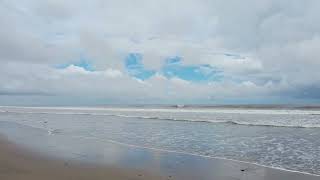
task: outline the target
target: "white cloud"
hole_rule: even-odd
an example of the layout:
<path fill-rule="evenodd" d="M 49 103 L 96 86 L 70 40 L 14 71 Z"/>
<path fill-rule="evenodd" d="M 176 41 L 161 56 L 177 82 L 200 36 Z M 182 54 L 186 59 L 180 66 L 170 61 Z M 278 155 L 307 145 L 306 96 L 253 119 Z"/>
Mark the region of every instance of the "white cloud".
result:
<path fill-rule="evenodd" d="M 125 0 L 113 1 L 103 0 L 68 2 L 60 0 L 27 0 L 17 1 L 1 0 L 0 5 L 0 70 L 0 90 L 3 94 L 32 92 L 42 94 L 66 95 L 71 94 L 110 98 L 174 99 L 217 99 L 242 97 L 250 99 L 255 96 L 265 97 L 274 96 L 297 96 L 299 89 L 311 88 L 315 92 L 319 89 L 320 77 L 319 65 L 320 25 L 319 1 L 315 0 L 304 1 L 298 0 L 263 0 L 259 1 L 251 0 L 240 1 L 206 0 L 169 1 L 139 0 L 133 2 Z M 145 81 L 135 79 L 127 75 L 122 61 L 130 51 L 143 54 L 143 62 L 146 68 L 161 71 L 166 58 L 172 56 L 181 56 L 185 65 L 209 64 L 222 72 L 224 79 L 220 82 L 195 83 L 176 78 L 167 79 L 159 74 Z M 72 64 L 61 71 L 50 67 L 78 60 L 81 55 L 88 57 L 97 69 L 92 72 Z M 309 98 L 307 94 L 300 98 Z M 314 98 L 316 93 L 309 93 Z"/>

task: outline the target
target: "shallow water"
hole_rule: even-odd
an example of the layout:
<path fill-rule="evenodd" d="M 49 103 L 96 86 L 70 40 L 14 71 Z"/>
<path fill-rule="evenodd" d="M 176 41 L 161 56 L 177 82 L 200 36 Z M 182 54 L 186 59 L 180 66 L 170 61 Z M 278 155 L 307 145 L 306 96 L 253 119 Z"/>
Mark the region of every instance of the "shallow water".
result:
<path fill-rule="evenodd" d="M 229 109 L 186 109 L 164 108 L 159 109 L 101 108 L 16 108 L 0 107 L 0 121 L 25 125 L 43 130 L 50 136 L 69 137 L 85 138 L 98 143 L 103 148 L 105 142 L 112 142 L 188 153 L 200 155 L 225 158 L 255 163 L 263 165 L 316 174 L 320 174 L 320 127 L 320 117 L 318 111 L 300 110 L 293 110 Z M 70 151 L 69 155 L 72 156 L 76 148 L 69 144 L 67 149 L 63 141 L 51 142 L 54 147 Z M 3 123 L 0 127 L 0 132 L 9 130 Z"/>

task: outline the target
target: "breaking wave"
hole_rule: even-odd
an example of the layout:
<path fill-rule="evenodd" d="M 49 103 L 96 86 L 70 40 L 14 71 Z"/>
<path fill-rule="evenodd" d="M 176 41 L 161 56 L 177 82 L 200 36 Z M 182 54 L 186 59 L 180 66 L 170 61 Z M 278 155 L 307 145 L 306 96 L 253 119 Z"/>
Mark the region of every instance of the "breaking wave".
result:
<path fill-rule="evenodd" d="M 212 119 L 190 118 L 177 118 L 173 117 L 153 116 L 133 115 L 114 113 L 102 113 L 80 112 L 45 112 L 15 111 L 11 111 L 5 110 L 7 111 L 0 111 L 0 113 L 8 113 L 29 114 L 47 114 L 68 115 L 78 115 L 99 116 L 109 116 L 125 118 L 130 118 L 145 119 L 156 120 L 175 121 L 188 122 L 209 123 L 231 124 L 233 125 L 252 126 L 278 127 L 303 128 L 320 128 L 320 124 L 310 124 L 306 123 L 302 124 L 292 123 L 281 123 L 273 121 L 262 121 L 252 122 L 240 120 L 216 120 Z M 320 114 L 307 114 L 305 115 L 314 116 L 319 116 Z"/>
<path fill-rule="evenodd" d="M 320 125 L 299 125 L 281 124 L 256 123 L 244 122 L 228 120 L 222 121 L 224 120 L 207 120 L 189 119 L 170 118 L 155 117 L 141 116 L 137 116 L 119 115 L 108 115 L 111 116 L 122 117 L 127 118 L 131 118 L 150 119 L 158 120 L 177 121 L 194 122 L 213 123 L 217 123 L 232 124 L 236 125 L 253 126 L 257 126 L 276 127 L 283 127 L 302 128 L 320 128 Z"/>

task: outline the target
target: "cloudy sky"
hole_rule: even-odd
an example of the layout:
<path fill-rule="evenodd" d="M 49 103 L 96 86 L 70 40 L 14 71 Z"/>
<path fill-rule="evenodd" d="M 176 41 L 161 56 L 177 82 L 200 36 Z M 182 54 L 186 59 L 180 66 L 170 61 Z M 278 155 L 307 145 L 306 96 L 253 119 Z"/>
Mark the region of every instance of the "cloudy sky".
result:
<path fill-rule="evenodd" d="M 0 0 L 0 105 L 91 105 L 121 103 L 157 104 L 161 103 L 244 104 L 279 103 L 283 104 L 294 103 L 320 103 L 320 0 L 312 0 L 174 0 L 79 0 L 75 1 L 55 0 Z"/>

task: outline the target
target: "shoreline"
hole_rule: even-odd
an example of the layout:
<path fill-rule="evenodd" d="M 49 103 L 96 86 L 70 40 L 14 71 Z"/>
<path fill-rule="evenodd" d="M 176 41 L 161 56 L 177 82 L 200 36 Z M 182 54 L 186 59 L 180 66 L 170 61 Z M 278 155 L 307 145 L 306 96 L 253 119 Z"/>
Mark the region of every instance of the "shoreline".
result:
<path fill-rule="evenodd" d="M 277 170 L 291 172 L 300 174 L 304 175 L 308 175 L 318 177 L 320 178 L 320 175 L 318 174 L 314 174 L 306 172 L 299 171 L 281 168 L 279 167 L 274 167 L 260 164 L 256 163 L 238 160 L 234 159 L 230 159 L 222 157 L 209 156 L 196 154 L 180 151 L 169 150 L 156 148 L 141 146 L 123 143 L 115 141 L 109 140 L 109 142 L 120 145 L 129 147 L 145 149 L 153 151 L 156 151 L 168 153 L 175 153 L 180 154 L 187 155 L 204 158 L 215 160 L 223 160 L 237 163 L 241 163 L 250 165 L 259 166 L 265 168 L 267 168 Z"/>
<path fill-rule="evenodd" d="M 31 180 L 46 179 L 50 180 L 57 179 L 65 180 L 70 179 L 110 179 L 117 180 L 128 179 L 132 180 L 137 179 L 145 180 L 176 179 L 206 179 L 229 180 L 237 179 L 256 180 L 298 180 L 302 179 L 309 180 L 315 180 L 320 178 L 316 176 L 299 172 L 289 171 L 260 166 L 243 162 L 203 156 L 195 156 L 191 154 L 180 153 L 178 152 L 162 151 L 155 149 L 144 149 L 140 147 L 118 147 L 125 151 L 121 158 L 130 159 L 124 163 L 137 163 L 130 167 L 115 164 L 111 165 L 104 165 L 97 163 L 80 163 L 75 161 L 49 157 L 42 154 L 31 151 L 21 146 L 7 140 L 4 136 L 0 135 L 0 180 L 13 180 L 18 179 Z M 148 156 L 150 162 L 143 162 L 144 157 Z"/>
<path fill-rule="evenodd" d="M 194 175 L 204 177 L 200 179 L 209 179 L 217 174 L 225 177 L 232 170 L 234 179 L 238 179 L 247 174 L 243 173 L 240 169 L 255 169 L 251 172 L 247 172 L 253 177 L 254 173 L 269 178 L 271 173 L 282 174 L 278 177 L 300 176 L 307 180 L 311 176 L 320 178 L 318 156 L 314 145 L 310 151 L 311 155 L 306 157 L 315 161 L 302 161 L 303 156 L 292 156 L 284 151 L 268 152 L 261 148 L 263 144 L 259 142 L 263 137 L 265 144 L 271 144 L 270 149 L 274 150 L 273 144 L 285 145 L 287 143 L 278 138 L 282 133 L 291 143 L 288 147 L 294 152 L 301 150 L 299 146 L 310 143 L 315 145 L 320 144 L 313 141 L 317 136 L 318 132 L 314 130 L 301 130 L 270 128 L 255 128 L 249 127 L 213 125 L 208 127 L 202 123 L 179 123 L 163 121 L 154 121 L 126 118 L 79 115 L 49 115 L 36 111 L 36 114 L 24 113 L 20 114 L 10 113 L 1 113 L 0 130 L 0 139 L 2 133 L 12 144 L 16 144 L 15 149 L 24 154 L 29 155 L 32 151 L 32 157 L 37 159 L 41 158 L 53 162 L 69 161 L 75 164 L 88 167 L 89 163 L 95 167 L 115 168 L 126 171 L 132 169 L 163 176 L 173 176 L 177 177 Z M 188 132 L 192 131 L 195 124 L 200 129 L 195 133 L 199 139 L 195 139 Z M 231 130 L 236 130 L 232 137 L 226 133 Z M 228 145 L 236 148 L 230 151 L 227 149 L 223 150 Z M 309 138 L 303 138 L 305 133 L 311 134 Z M 256 138 L 255 136 L 258 131 L 263 134 Z M 178 129 L 178 136 L 171 133 Z M 227 139 L 231 140 L 225 146 L 224 141 Z M 296 135 L 303 139 L 295 141 Z M 238 134 L 246 139 L 236 138 Z M 223 169 L 223 171 L 217 170 L 216 166 Z M 151 143 L 151 139 L 158 140 Z M 268 135 L 272 133 L 278 136 Z M 252 141 L 252 145 L 246 144 Z M 242 148 L 243 144 L 248 146 Z M 194 143 L 193 140 L 200 140 Z M 70 111 L 60 111 L 65 113 Z M 147 132 L 142 132 L 146 128 Z M 157 133 L 153 138 L 153 133 Z"/>

